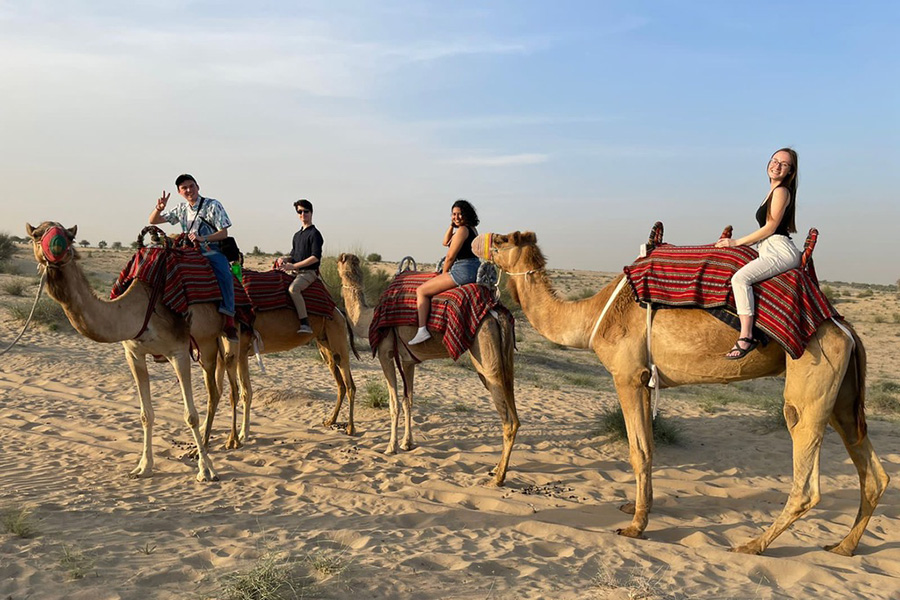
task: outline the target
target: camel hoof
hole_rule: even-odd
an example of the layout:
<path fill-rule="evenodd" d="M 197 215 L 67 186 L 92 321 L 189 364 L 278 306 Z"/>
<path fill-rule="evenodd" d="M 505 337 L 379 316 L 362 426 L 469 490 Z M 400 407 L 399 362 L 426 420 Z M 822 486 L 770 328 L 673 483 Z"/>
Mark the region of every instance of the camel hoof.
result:
<path fill-rule="evenodd" d="M 762 553 L 763 549 L 757 540 L 752 541 L 747 543 L 730 549 L 731 552 L 752 555 L 758 555 Z"/>
<path fill-rule="evenodd" d="M 354 436 L 356 435 L 356 431 L 355 426 L 348 424 L 345 429 L 345 431 L 346 435 L 350 436 Z"/>
<path fill-rule="evenodd" d="M 149 478 L 153 472 L 148 469 L 142 469 L 138 468 L 130 472 L 128 476 L 131 479 L 140 479 Z"/>
<path fill-rule="evenodd" d="M 843 547 L 842 543 L 837 544 L 832 544 L 824 546 L 824 549 L 835 554 L 848 557 L 852 557 L 854 552 Z"/>
<path fill-rule="evenodd" d="M 385 454 L 393 455 L 398 453 L 398 450 L 396 445 L 388 445 L 384 451 Z"/>
<path fill-rule="evenodd" d="M 219 477 L 214 470 L 206 468 L 201 470 L 198 474 L 196 478 L 198 482 L 214 482 L 219 481 Z"/>
<path fill-rule="evenodd" d="M 405 451 L 410 451 L 416 448 L 415 444 L 411 442 L 407 443 L 405 443 L 401 445 L 401 449 Z"/>
<path fill-rule="evenodd" d="M 224 446 L 225 449 L 236 449 L 240 448 L 242 444 L 238 438 L 232 435 L 227 440 Z"/>
<path fill-rule="evenodd" d="M 647 538 L 643 535 L 643 531 L 633 526 L 628 526 L 628 527 L 617 529 L 616 533 L 621 536 L 636 539 L 645 539 Z"/>
<path fill-rule="evenodd" d="M 636 510 L 636 506 L 634 502 L 629 502 L 619 506 L 619 510 L 626 514 L 634 515 Z"/>
<path fill-rule="evenodd" d="M 323 426 L 326 428 L 330 428 L 334 425 L 335 421 L 335 419 L 327 419 L 323 421 Z"/>

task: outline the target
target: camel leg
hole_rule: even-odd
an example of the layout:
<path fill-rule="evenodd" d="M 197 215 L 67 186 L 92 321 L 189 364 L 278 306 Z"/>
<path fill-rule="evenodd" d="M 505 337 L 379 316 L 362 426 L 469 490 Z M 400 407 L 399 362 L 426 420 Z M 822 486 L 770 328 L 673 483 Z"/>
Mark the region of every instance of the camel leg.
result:
<path fill-rule="evenodd" d="M 191 381 L 189 348 L 186 343 L 184 350 L 171 357 L 170 361 L 175 368 L 184 401 L 184 419 L 191 431 L 198 453 L 198 469 L 197 480 L 201 482 L 206 481 L 218 481 L 218 476 L 214 469 L 206 448 L 201 437 L 199 427 L 199 416 L 194 404 Z M 212 358 L 211 374 L 204 364 L 204 372 L 208 386 L 212 382 L 212 390 L 215 390 L 215 358 Z"/>
<path fill-rule="evenodd" d="M 137 355 L 127 344 L 123 344 L 125 351 L 125 356 L 135 381 L 141 405 L 141 423 L 143 431 L 143 440 L 142 453 L 137 467 L 130 472 L 129 477 L 134 478 L 144 478 L 152 475 L 154 461 L 152 445 L 152 436 L 155 417 L 150 395 L 149 378 L 146 362 L 146 354 Z"/>
<path fill-rule="evenodd" d="M 864 422 L 861 436 L 858 419 L 865 417 L 857 412 L 856 401 L 865 383 L 857 381 L 855 365 L 851 366 L 841 386 L 830 421 L 831 425 L 839 434 L 858 472 L 861 498 L 857 515 L 848 535 L 839 543 L 825 546 L 826 550 L 845 556 L 852 556 L 881 497 L 886 489 L 890 479 L 884 470 L 865 431 Z M 861 360 L 857 355 L 856 360 Z"/>
<path fill-rule="evenodd" d="M 214 341 L 212 344 L 206 343 L 200 349 L 200 363 L 203 371 L 204 383 L 208 397 L 206 416 L 202 427 L 203 433 L 203 446 L 208 448 L 211 431 L 221 394 L 224 363 L 221 362 L 217 346 Z M 178 368 L 174 360 L 169 358 L 177 372 Z"/>
<path fill-rule="evenodd" d="M 629 526 L 617 530 L 618 534 L 626 537 L 641 538 L 647 525 L 653 500 L 652 483 L 652 463 L 653 453 L 652 420 L 649 391 L 644 382 L 649 379 L 649 373 L 643 368 L 640 372 L 625 380 L 617 378 L 615 382 L 626 425 L 629 447 L 629 459 L 636 478 L 636 495 L 634 504 L 622 505 L 621 510 L 634 516 Z"/>
<path fill-rule="evenodd" d="M 520 425 L 515 404 L 511 354 L 507 361 L 502 353 L 507 349 L 503 345 L 499 330 L 491 329 L 487 321 L 481 328 L 470 350 L 470 359 L 483 384 L 490 394 L 494 405 L 501 419 L 503 430 L 503 447 L 500 460 L 493 474 L 492 485 L 499 486 L 504 485 L 513 446 Z"/>
<path fill-rule="evenodd" d="M 400 445 L 401 449 L 408 451 L 415 448 L 412 431 L 412 420 L 411 418 L 414 388 L 415 364 L 412 360 L 406 362 L 401 360 L 404 373 L 406 379 L 405 392 L 403 398 L 404 426 L 405 430 L 403 439 Z"/>
<path fill-rule="evenodd" d="M 393 350 L 384 349 L 384 341 L 377 354 L 382 367 L 383 373 L 389 394 L 389 405 L 391 418 L 390 433 L 390 438 L 384 453 L 393 454 L 398 452 L 397 432 L 398 428 L 399 413 L 397 383 L 397 374 L 394 367 L 393 360 Z"/>
<path fill-rule="evenodd" d="M 784 414 L 793 443 L 793 481 L 791 490 L 783 510 L 772 525 L 760 536 L 732 550 L 736 552 L 751 554 L 761 554 L 777 536 L 820 501 L 819 474 L 820 451 L 825 427 L 832 414 L 840 386 L 850 358 L 849 340 L 845 339 L 843 348 L 830 342 L 828 352 L 823 351 L 821 339 L 814 337 L 809 343 L 803 355 L 797 360 L 787 359 Z"/>
<path fill-rule="evenodd" d="M 240 390 L 240 397 L 243 407 L 243 412 L 241 429 L 239 437 L 239 444 L 247 443 L 250 437 L 250 413 L 253 393 L 250 375 L 249 360 L 249 342 L 241 347 L 237 364 L 237 373 Z"/>
<path fill-rule="evenodd" d="M 240 344 L 235 345 L 222 338 L 218 363 L 221 368 L 217 369 L 218 378 L 217 383 L 220 394 L 223 389 L 222 384 L 222 369 L 228 376 L 231 410 L 231 430 L 224 447 L 228 449 L 236 449 L 242 447 L 243 439 L 249 432 L 249 412 L 245 403 L 244 419 L 242 423 L 241 436 L 238 435 L 237 424 L 237 406 L 241 396 L 241 392 L 238 379 L 238 354 L 240 350 Z"/>
<path fill-rule="evenodd" d="M 349 354 L 345 353 L 339 353 L 334 356 L 337 371 L 339 371 L 340 381 L 338 385 L 340 395 L 347 394 L 348 408 L 348 423 L 345 431 L 347 435 L 352 436 L 356 434 L 354 418 L 354 414 L 356 387 L 349 364 Z M 337 375 L 334 379 L 338 380 Z"/>
<path fill-rule="evenodd" d="M 323 422 L 323 426 L 327 428 L 331 427 L 337 422 L 346 391 L 342 377 L 336 365 L 335 355 L 332 350 L 319 342 L 319 348 L 320 354 L 325 362 L 337 386 L 337 398 L 331 416 Z"/>

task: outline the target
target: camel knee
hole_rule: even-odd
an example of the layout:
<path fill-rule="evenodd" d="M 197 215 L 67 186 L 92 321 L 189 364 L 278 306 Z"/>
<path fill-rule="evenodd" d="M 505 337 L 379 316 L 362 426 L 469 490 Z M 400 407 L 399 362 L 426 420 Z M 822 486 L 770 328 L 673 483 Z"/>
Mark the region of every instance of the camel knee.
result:
<path fill-rule="evenodd" d="M 798 424 L 800 419 L 799 412 L 796 407 L 789 403 L 785 403 L 783 409 L 783 413 L 787 427 L 789 431 L 794 429 L 794 427 Z"/>
<path fill-rule="evenodd" d="M 196 411 L 192 411 L 185 414 L 185 421 L 188 426 L 193 429 L 199 426 L 199 416 Z"/>

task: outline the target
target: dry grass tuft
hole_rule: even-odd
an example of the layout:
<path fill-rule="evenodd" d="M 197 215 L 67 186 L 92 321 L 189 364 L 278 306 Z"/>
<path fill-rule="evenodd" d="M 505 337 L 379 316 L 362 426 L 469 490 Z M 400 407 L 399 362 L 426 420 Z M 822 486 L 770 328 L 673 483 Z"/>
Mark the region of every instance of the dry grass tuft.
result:
<path fill-rule="evenodd" d="M 24 539 L 33 538 L 38 536 L 39 532 L 32 518 L 32 513 L 31 509 L 23 507 L 6 507 L 0 510 L 0 525 L 2 525 L 4 532 L 13 534 Z"/>

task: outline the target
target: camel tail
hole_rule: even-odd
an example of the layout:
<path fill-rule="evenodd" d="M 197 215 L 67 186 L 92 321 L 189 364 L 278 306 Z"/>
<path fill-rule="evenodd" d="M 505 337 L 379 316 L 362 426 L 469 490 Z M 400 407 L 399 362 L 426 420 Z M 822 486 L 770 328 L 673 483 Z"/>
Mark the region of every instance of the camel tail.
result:
<path fill-rule="evenodd" d="M 847 369 L 854 368 L 856 377 L 857 391 L 854 402 L 854 412 L 856 416 L 857 434 L 857 445 L 867 436 L 867 425 L 865 415 L 866 376 L 867 358 L 866 352 L 862 341 L 854 330 L 850 327 L 855 345 L 851 358 L 853 364 Z M 845 325 L 849 326 L 845 321 Z"/>
<path fill-rule="evenodd" d="M 501 362 L 503 367 L 503 384 L 506 389 L 510 391 L 514 390 L 514 360 L 513 356 L 515 348 L 515 332 L 513 322 L 501 313 L 498 320 L 500 325 L 502 349 L 503 349 Z"/>
<path fill-rule="evenodd" d="M 355 346 L 355 336 L 354 332 L 353 327 L 344 311 L 337 309 L 340 313 L 347 327 L 349 338 L 350 347 L 353 353 L 357 360 L 362 360 Z"/>

